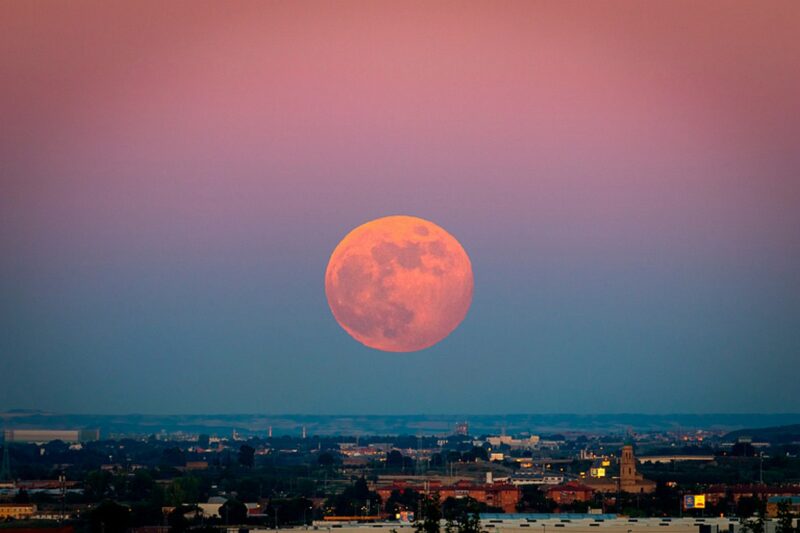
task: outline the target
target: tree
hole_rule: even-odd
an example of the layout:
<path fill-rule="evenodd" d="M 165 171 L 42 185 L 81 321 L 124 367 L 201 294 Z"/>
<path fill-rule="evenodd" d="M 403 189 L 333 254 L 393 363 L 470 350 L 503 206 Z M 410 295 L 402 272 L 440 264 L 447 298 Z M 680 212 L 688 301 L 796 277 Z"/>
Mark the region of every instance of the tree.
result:
<path fill-rule="evenodd" d="M 240 465 L 251 468 L 254 466 L 254 460 L 255 450 L 253 447 L 243 443 L 239 450 L 238 457 L 238 461 Z"/>
<path fill-rule="evenodd" d="M 85 493 L 90 500 L 97 501 L 102 500 L 107 494 L 110 488 L 112 475 L 106 471 L 98 470 L 87 473 L 85 484 Z"/>
<path fill-rule="evenodd" d="M 537 487 L 532 485 L 523 485 L 521 488 L 521 497 L 516 509 L 520 512 L 551 513 L 556 509 L 557 505 L 553 500 L 548 499 L 545 493 Z"/>
<path fill-rule="evenodd" d="M 415 529 L 417 533 L 440 533 L 440 523 L 442 515 L 438 497 L 424 496 L 420 503 L 420 512 L 421 516 L 417 518 L 415 525 Z"/>
<path fill-rule="evenodd" d="M 480 522 L 478 502 L 471 498 L 468 498 L 468 503 L 463 512 L 458 515 L 456 519 L 456 525 L 459 533 L 483 533 Z"/>
<path fill-rule="evenodd" d="M 142 469 L 137 469 L 134 474 L 128 485 L 128 498 L 135 501 L 139 501 L 147 499 L 156 484 L 151 474 L 148 470 Z"/>
<path fill-rule="evenodd" d="M 194 521 L 197 521 L 199 509 L 196 505 L 178 505 L 170 512 L 167 518 L 171 533 L 180 533 L 189 529 L 191 525 L 191 521 L 187 518 L 186 514 L 194 513 Z"/>
<path fill-rule="evenodd" d="M 391 495 L 387 500 L 385 506 L 385 510 L 388 514 L 393 515 L 400 511 L 416 510 L 420 496 L 418 492 L 409 488 L 407 488 L 402 491 L 396 490 L 392 491 Z"/>
<path fill-rule="evenodd" d="M 308 525 L 313 518 L 313 502 L 305 498 L 288 498 L 290 499 L 271 500 L 265 511 L 266 515 L 275 520 L 277 510 L 278 523 L 277 526 L 288 524 L 301 524 Z"/>
<path fill-rule="evenodd" d="M 442 514 L 447 521 L 446 529 L 448 532 L 469 533 L 481 533 L 479 513 L 487 506 L 472 498 L 451 498 L 446 499 L 442 506 Z"/>
<path fill-rule="evenodd" d="M 199 481 L 196 477 L 190 476 L 175 479 L 166 487 L 165 496 L 167 503 L 174 506 L 178 506 L 187 503 L 195 503 L 199 498 Z"/>
<path fill-rule="evenodd" d="M 367 510 L 377 512 L 381 506 L 381 498 L 376 492 L 370 491 L 366 480 L 363 476 L 356 480 L 352 486 L 348 487 L 340 494 L 330 497 L 326 502 L 325 507 L 331 509 L 335 515 L 358 515 L 365 514 Z"/>
<path fill-rule="evenodd" d="M 386 463 L 387 468 L 399 468 L 403 467 L 403 456 L 400 451 L 396 450 L 392 450 L 387 454 Z"/>
<path fill-rule="evenodd" d="M 790 504 L 788 500 L 783 500 L 778 503 L 777 507 L 778 511 L 777 516 L 777 522 L 776 533 L 794 533 L 793 522 L 793 516 L 791 512 Z"/>
<path fill-rule="evenodd" d="M 130 508 L 118 504 L 107 499 L 92 510 L 90 516 L 90 522 L 91 530 L 95 532 L 110 533 L 122 533 L 127 529 L 130 518 Z"/>
<path fill-rule="evenodd" d="M 364 475 L 356 480 L 353 486 L 353 497 L 359 500 L 365 500 L 369 499 L 370 495 L 369 488 Z"/>
<path fill-rule="evenodd" d="M 473 446 L 471 453 L 475 459 L 479 459 L 484 461 L 488 461 L 488 454 L 486 448 L 483 447 Z"/>
<path fill-rule="evenodd" d="M 218 512 L 225 525 L 241 524 L 245 523 L 247 516 L 247 509 L 244 503 L 234 499 L 229 499 L 220 507 Z"/>
<path fill-rule="evenodd" d="M 245 502 L 258 500 L 261 498 L 262 484 L 260 483 L 258 478 L 245 478 L 240 481 L 236 487 L 237 499 Z"/>
<path fill-rule="evenodd" d="M 69 445 L 60 440 L 55 440 L 49 442 L 44 445 L 45 454 L 52 457 L 53 456 L 57 457 L 58 456 L 68 452 L 69 450 Z"/>
<path fill-rule="evenodd" d="M 763 505 L 759 505 L 757 517 L 755 518 L 742 519 L 742 528 L 745 532 L 756 533 L 765 533 L 765 521 L 764 510 Z"/>
<path fill-rule="evenodd" d="M 182 450 L 178 447 L 171 447 L 163 450 L 161 459 L 161 463 L 163 466 L 172 467 L 185 466 L 186 462 L 185 456 Z"/>
<path fill-rule="evenodd" d="M 753 497 L 740 497 L 737 503 L 736 510 L 736 514 L 741 517 L 750 517 L 756 514 L 759 507 L 760 502 L 757 498 Z"/>

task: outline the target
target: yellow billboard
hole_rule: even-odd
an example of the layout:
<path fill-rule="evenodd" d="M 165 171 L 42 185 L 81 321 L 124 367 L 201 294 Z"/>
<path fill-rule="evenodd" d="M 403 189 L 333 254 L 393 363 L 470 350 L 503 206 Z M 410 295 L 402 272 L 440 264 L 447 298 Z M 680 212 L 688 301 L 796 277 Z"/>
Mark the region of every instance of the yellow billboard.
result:
<path fill-rule="evenodd" d="M 598 478 L 602 478 L 606 476 L 606 470 L 605 468 L 597 467 L 593 467 L 590 471 L 590 475 L 593 477 Z"/>
<path fill-rule="evenodd" d="M 705 495 L 695 495 L 695 503 L 694 507 L 697 508 L 705 508 Z"/>

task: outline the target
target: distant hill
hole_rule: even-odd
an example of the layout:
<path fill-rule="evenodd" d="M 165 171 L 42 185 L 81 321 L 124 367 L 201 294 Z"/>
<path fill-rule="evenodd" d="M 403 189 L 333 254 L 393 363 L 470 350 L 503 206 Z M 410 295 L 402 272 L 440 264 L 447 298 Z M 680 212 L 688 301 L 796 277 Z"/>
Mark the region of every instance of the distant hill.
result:
<path fill-rule="evenodd" d="M 761 442 L 767 442 L 777 444 L 785 444 L 795 442 L 800 442 L 800 424 L 793 424 L 791 425 L 736 430 L 725 435 L 724 440 L 734 441 L 741 437 L 751 437 L 754 441 Z"/>
<path fill-rule="evenodd" d="M 528 432 L 536 434 L 612 433 L 623 434 L 629 430 L 640 432 L 674 430 L 709 429 L 723 431 L 733 431 L 762 425 L 800 428 L 800 414 L 672 414 L 668 415 L 630 414 L 513 414 L 479 415 L 462 414 L 450 415 L 322 415 L 278 414 L 110 415 L 61 414 L 38 411 L 0 411 L 0 429 L 99 429 L 103 437 L 127 435 L 147 435 L 161 432 L 174 433 L 230 435 L 233 429 L 244 435 L 253 434 L 264 435 L 271 426 L 274 435 L 300 435 L 305 426 L 309 435 L 447 435 L 453 432 L 457 422 L 468 421 L 471 435 L 498 434 L 505 430 L 509 434 Z M 756 430 L 745 430 L 747 435 L 753 434 Z"/>

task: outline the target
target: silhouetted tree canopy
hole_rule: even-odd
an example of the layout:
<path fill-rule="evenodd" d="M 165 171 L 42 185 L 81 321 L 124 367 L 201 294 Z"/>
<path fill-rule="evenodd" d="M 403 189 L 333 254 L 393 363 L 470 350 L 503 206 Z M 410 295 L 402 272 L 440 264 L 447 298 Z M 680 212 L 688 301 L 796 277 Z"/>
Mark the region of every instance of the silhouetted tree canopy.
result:
<path fill-rule="evenodd" d="M 245 504 L 235 499 L 229 499 L 220 507 L 218 512 L 223 521 L 223 523 L 227 525 L 242 524 L 246 522 L 247 516 L 247 509 Z"/>
<path fill-rule="evenodd" d="M 91 511 L 90 518 L 90 527 L 93 532 L 100 533 L 123 533 L 127 529 L 130 519 L 130 508 L 120 505 L 113 501 L 107 500 L 101 503 Z"/>
<path fill-rule="evenodd" d="M 415 528 L 417 533 L 440 533 L 440 522 L 442 515 L 438 497 L 424 496 L 420 503 L 420 516 L 416 517 Z"/>

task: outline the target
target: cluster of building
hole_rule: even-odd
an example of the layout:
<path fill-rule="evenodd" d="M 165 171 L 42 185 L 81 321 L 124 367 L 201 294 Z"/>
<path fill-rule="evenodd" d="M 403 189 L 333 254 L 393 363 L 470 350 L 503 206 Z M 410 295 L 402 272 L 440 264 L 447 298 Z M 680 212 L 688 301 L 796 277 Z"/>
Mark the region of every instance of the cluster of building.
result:
<path fill-rule="evenodd" d="M 360 446 L 356 443 L 339 443 L 339 452 L 342 456 L 342 461 L 344 466 L 355 467 L 367 465 L 371 461 L 380 460 L 384 458 L 388 452 L 393 449 L 392 445 L 388 443 L 374 443 L 364 446 Z M 405 454 L 410 454 L 412 450 L 405 450 Z"/>
<path fill-rule="evenodd" d="M 445 480 L 435 479 L 415 480 L 392 478 L 391 483 L 374 485 L 374 489 L 385 502 L 395 491 L 401 492 L 409 488 L 424 494 L 437 495 L 441 502 L 449 498 L 472 498 L 489 506 L 501 509 L 506 513 L 515 513 L 521 497 L 521 485 L 539 485 L 549 499 L 560 505 L 591 501 L 597 493 L 652 493 L 655 489 L 656 483 L 646 479 L 637 472 L 636 461 L 632 446 L 626 444 L 623 448 L 618 461 L 619 476 L 591 477 L 579 480 L 566 480 L 565 474 L 548 471 L 526 471 L 516 472 L 508 476 L 494 478 L 490 472 L 486 474 L 486 480 L 482 483 L 465 480 Z"/>
<path fill-rule="evenodd" d="M 547 488 L 546 493 L 548 498 L 559 504 L 568 504 L 576 502 L 587 502 L 592 500 L 596 493 L 617 493 L 621 492 L 645 494 L 655 492 L 656 482 L 646 479 L 637 472 L 636 461 L 632 445 L 624 445 L 619 460 L 619 476 L 608 477 L 605 467 L 610 467 L 610 462 L 605 459 L 602 463 L 606 466 L 594 467 L 598 470 L 603 469 L 600 473 L 595 471 L 594 475 L 578 481 L 574 480 Z"/>
<path fill-rule="evenodd" d="M 495 483 L 489 482 L 480 484 L 465 480 L 461 480 L 451 484 L 444 484 L 438 480 L 432 480 L 419 484 L 397 481 L 387 486 L 376 486 L 375 490 L 384 502 L 388 500 L 392 493 L 396 491 L 401 492 L 409 488 L 427 495 L 435 495 L 442 501 L 451 498 L 463 498 L 468 497 L 493 507 L 501 508 L 504 512 L 511 513 L 516 512 L 516 506 L 520 499 L 520 488 L 508 483 Z"/>
<path fill-rule="evenodd" d="M 604 474 L 590 477 L 585 480 L 585 484 L 596 491 L 603 492 L 650 493 L 655 492 L 656 483 L 650 480 L 644 479 L 642 475 L 637 472 L 635 455 L 632 445 L 624 445 L 619 458 L 619 476 L 610 478 Z"/>
<path fill-rule="evenodd" d="M 763 500 L 800 498 L 800 486 L 777 486 L 757 484 L 740 484 L 738 485 L 713 485 L 706 489 L 705 494 L 707 502 L 714 504 L 718 503 L 724 499 L 728 499 L 737 504 L 741 498 L 753 497 Z"/>

